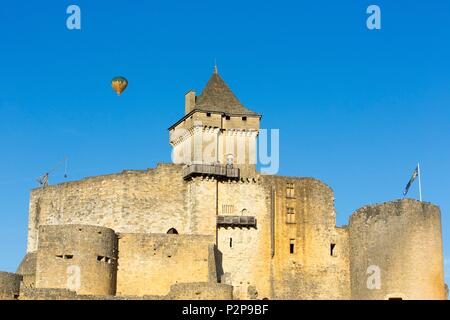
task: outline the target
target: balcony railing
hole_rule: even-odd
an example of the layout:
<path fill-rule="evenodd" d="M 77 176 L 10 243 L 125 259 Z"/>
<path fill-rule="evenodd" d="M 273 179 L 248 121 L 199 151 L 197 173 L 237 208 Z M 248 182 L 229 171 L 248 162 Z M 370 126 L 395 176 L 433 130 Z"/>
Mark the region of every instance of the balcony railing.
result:
<path fill-rule="evenodd" d="M 253 216 L 229 216 L 219 215 L 221 216 L 217 216 L 217 226 L 220 227 L 255 227 L 256 229 L 256 218 Z"/>
<path fill-rule="evenodd" d="M 186 166 L 183 170 L 183 176 L 185 180 L 193 176 L 200 175 L 213 176 L 217 177 L 230 178 L 236 179 L 239 178 L 239 168 L 235 168 L 230 166 L 217 164 L 210 165 L 202 164 L 193 164 Z"/>

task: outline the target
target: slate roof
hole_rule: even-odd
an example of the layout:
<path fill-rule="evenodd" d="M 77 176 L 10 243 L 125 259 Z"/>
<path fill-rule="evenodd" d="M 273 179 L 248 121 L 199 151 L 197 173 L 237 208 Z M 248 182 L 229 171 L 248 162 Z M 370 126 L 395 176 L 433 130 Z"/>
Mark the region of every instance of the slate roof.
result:
<path fill-rule="evenodd" d="M 260 115 L 244 107 L 217 72 L 217 68 L 215 70 L 202 92 L 197 98 L 195 104 L 195 109 L 206 111 L 221 112 L 229 114 L 234 114 L 254 116 L 258 116 Z"/>

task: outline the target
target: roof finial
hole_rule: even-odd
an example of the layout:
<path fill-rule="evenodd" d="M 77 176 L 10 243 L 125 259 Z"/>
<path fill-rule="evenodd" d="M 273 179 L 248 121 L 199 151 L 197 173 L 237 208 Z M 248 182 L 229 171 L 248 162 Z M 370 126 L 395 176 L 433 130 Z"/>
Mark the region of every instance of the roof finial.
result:
<path fill-rule="evenodd" d="M 218 71 L 217 62 L 215 58 L 214 67 L 214 74 L 218 74 Z"/>

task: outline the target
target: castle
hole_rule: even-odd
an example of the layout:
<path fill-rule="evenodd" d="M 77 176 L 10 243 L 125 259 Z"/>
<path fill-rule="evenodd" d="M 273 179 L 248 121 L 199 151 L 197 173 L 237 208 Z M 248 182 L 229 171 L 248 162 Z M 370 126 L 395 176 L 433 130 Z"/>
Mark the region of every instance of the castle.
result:
<path fill-rule="evenodd" d="M 185 115 L 169 128 L 174 164 L 157 164 L 156 169 L 132 170 L 33 189 L 30 196 L 27 252 L 16 273 L 0 272 L 0 298 L 5 299 L 446 299 L 447 295 L 444 280 L 443 249 L 439 208 L 433 204 L 406 199 L 362 207 L 353 213 L 347 226 L 336 227 L 333 190 L 315 178 L 291 177 L 262 174 L 256 170 L 256 152 L 261 116 L 243 106 L 222 79 L 216 69 L 200 96 L 191 90 L 185 97 Z"/>

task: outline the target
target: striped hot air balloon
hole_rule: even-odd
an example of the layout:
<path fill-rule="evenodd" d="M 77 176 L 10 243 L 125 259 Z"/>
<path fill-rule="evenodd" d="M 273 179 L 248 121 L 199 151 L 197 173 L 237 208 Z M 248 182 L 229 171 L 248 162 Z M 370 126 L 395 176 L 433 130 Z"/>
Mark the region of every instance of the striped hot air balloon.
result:
<path fill-rule="evenodd" d="M 128 84 L 128 82 L 126 78 L 120 76 L 112 79 L 111 83 L 113 88 L 119 96 L 126 88 Z"/>

